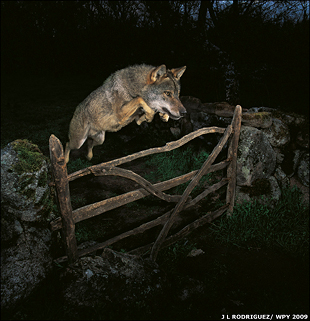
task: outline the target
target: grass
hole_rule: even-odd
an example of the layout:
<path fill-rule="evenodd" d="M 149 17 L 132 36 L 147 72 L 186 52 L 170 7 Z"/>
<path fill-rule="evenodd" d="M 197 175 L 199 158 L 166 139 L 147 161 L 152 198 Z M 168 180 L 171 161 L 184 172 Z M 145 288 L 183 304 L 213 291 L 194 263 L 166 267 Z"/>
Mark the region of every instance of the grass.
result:
<path fill-rule="evenodd" d="M 108 219 L 103 219 L 99 217 L 93 217 L 93 218 L 80 222 L 79 221 L 76 225 L 76 229 L 75 233 L 77 241 L 77 245 L 87 241 L 96 240 L 105 236 L 107 230 L 111 229 L 113 228 L 112 223 L 112 221 Z"/>
<path fill-rule="evenodd" d="M 75 172 L 79 170 L 93 165 L 92 162 L 91 162 L 86 159 L 79 158 L 77 159 L 68 161 L 67 168 L 68 174 Z"/>
<path fill-rule="evenodd" d="M 280 249 L 285 252 L 295 256 L 306 258 L 309 252 L 309 205 L 302 202 L 302 195 L 297 187 L 283 189 L 281 198 L 273 209 L 268 203 L 261 204 L 256 201 L 252 202 L 245 202 L 235 205 L 232 216 L 227 218 L 223 216 L 212 224 L 211 230 L 215 240 L 228 244 L 232 244 L 238 247 L 246 248 L 250 249 L 255 248 L 265 248 Z"/>
<path fill-rule="evenodd" d="M 151 166 L 156 166 L 156 171 L 153 171 L 146 175 L 146 179 L 153 182 L 158 181 L 164 181 L 201 168 L 202 164 L 206 161 L 209 155 L 206 151 L 203 150 L 198 153 L 194 151 L 193 147 L 190 146 L 185 149 L 180 148 L 167 152 L 153 155 L 148 158 L 145 164 Z M 210 179 L 212 175 L 208 174 L 201 179 L 200 184 L 196 186 L 192 193 L 196 193 L 201 191 L 203 183 Z M 171 193 L 182 194 L 189 183 L 188 182 L 178 186 L 171 190 Z"/>
<path fill-rule="evenodd" d="M 282 190 L 282 195 L 280 200 L 276 206 L 272 208 L 269 203 L 260 204 L 256 201 L 252 202 L 245 202 L 235 205 L 232 216 L 228 217 L 224 215 L 212 223 L 209 228 L 211 238 L 216 242 L 228 245 L 233 245 L 239 248 L 244 248 L 249 250 L 258 249 L 271 249 L 280 250 L 290 255 L 305 259 L 309 256 L 309 205 L 302 201 L 302 195 L 298 188 L 294 186 L 293 188 L 287 188 Z M 188 254 L 191 250 L 196 248 L 196 244 L 193 244 L 185 239 L 178 242 L 165 249 L 160 252 L 159 259 L 164 266 L 171 270 L 173 266 Z"/>

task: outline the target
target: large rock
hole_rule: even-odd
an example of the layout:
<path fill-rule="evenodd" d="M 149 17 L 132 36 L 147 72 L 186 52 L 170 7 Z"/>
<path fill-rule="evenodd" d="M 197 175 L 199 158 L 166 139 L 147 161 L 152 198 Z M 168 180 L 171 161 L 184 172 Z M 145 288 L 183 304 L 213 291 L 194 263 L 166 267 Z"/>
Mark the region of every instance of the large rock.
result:
<path fill-rule="evenodd" d="M 295 156 L 293 161 L 294 163 L 294 170 L 298 177 L 301 183 L 306 186 L 309 187 L 309 152 L 297 150 L 295 152 Z"/>
<path fill-rule="evenodd" d="M 19 301 L 30 295 L 33 291 L 47 275 L 52 265 L 52 258 L 50 254 L 51 238 L 51 233 L 48 226 L 52 205 L 51 195 L 48 185 L 48 164 L 47 160 L 36 146 L 25 140 L 16 140 L 5 147 L 1 152 L 1 308 L 12 308 Z"/>
<path fill-rule="evenodd" d="M 268 178 L 262 179 L 258 179 L 253 182 L 252 186 L 236 186 L 236 203 L 241 203 L 245 201 L 252 202 L 255 200 L 259 203 L 264 204 L 266 203 L 266 200 L 268 200 L 268 203 L 271 207 L 275 206 L 280 199 L 281 195 L 281 190 L 277 180 L 273 175 Z"/>
<path fill-rule="evenodd" d="M 259 128 L 269 128 L 272 124 L 272 120 L 271 113 L 269 112 L 256 112 L 252 111 L 250 112 L 244 113 L 242 116 L 242 124 L 246 126 L 249 126 Z"/>
<path fill-rule="evenodd" d="M 280 166 L 278 166 L 275 171 L 274 176 L 279 184 L 281 188 L 285 188 L 289 187 L 290 184 L 290 180 L 289 179 L 284 172 Z"/>
<path fill-rule="evenodd" d="M 101 256 L 89 257 L 80 258 L 71 268 L 68 268 L 61 281 L 64 286 L 63 295 L 66 308 L 73 317 L 78 316 L 80 317 L 87 316 L 91 319 L 93 311 L 101 311 L 105 317 L 121 318 L 146 317 L 150 317 L 153 310 L 157 311 L 165 306 L 165 297 L 169 288 L 165 274 L 158 268 L 157 264 L 148 259 L 144 260 L 135 256 L 123 253 L 116 252 L 110 249 L 106 248 Z"/>
<path fill-rule="evenodd" d="M 270 177 L 274 172 L 276 165 L 276 155 L 266 136 L 262 131 L 253 127 L 245 126 L 241 126 L 240 138 L 238 147 L 237 170 L 237 185 L 242 186 L 251 186 L 254 181 L 258 179 L 265 179 Z"/>
<path fill-rule="evenodd" d="M 288 126 L 283 122 L 279 119 L 274 118 L 272 124 L 269 128 L 263 129 L 261 130 L 264 132 L 268 139 L 270 143 L 273 147 L 284 147 L 290 140 L 290 132 Z"/>

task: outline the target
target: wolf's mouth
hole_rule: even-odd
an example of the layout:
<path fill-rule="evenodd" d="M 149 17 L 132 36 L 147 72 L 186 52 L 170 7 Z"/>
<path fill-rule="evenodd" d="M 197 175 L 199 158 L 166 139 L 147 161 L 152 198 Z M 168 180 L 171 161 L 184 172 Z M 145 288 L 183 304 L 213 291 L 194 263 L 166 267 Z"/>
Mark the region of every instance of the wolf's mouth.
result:
<path fill-rule="evenodd" d="M 181 118 L 183 116 L 179 115 L 181 116 L 176 116 L 172 114 L 171 113 L 167 108 L 163 107 L 162 106 L 162 110 L 165 111 L 163 112 L 169 115 L 169 117 L 173 119 L 173 120 L 177 120 Z"/>

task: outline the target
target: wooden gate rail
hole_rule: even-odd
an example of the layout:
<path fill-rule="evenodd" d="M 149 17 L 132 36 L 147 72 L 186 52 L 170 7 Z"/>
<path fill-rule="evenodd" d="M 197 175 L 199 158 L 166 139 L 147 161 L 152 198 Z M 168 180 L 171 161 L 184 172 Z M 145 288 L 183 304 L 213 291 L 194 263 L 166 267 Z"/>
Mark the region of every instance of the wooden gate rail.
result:
<path fill-rule="evenodd" d="M 108 211 L 138 200 L 151 194 L 142 188 L 137 190 L 125 193 L 108 199 L 84 206 L 75 210 L 74 209 L 72 213 L 74 224 L 84 220 L 104 213 Z M 157 183 L 152 186 L 161 191 L 170 189 L 186 182 L 190 180 L 199 170 L 196 170 L 191 172 L 169 180 L 162 182 Z M 217 164 L 212 165 L 206 174 L 217 171 L 223 169 L 231 162 L 227 159 Z M 59 217 L 51 222 L 51 230 L 55 231 L 62 228 L 62 219 Z"/>
<path fill-rule="evenodd" d="M 56 262 L 62 262 L 68 259 L 69 263 L 74 262 L 77 258 L 108 246 L 126 237 L 140 233 L 160 224 L 164 226 L 155 242 L 130 252 L 138 251 L 144 248 L 148 250 L 152 245 L 151 258 L 156 261 L 158 251 L 163 247 L 171 244 L 197 227 L 208 222 L 221 215 L 227 210 L 232 211 L 234 202 L 236 175 L 236 165 L 237 149 L 241 123 L 241 107 L 237 105 L 232 122 L 226 129 L 217 127 L 203 128 L 187 135 L 176 141 L 168 143 L 164 147 L 153 148 L 114 160 L 89 167 L 68 175 L 63 153 L 63 148 L 59 140 L 52 134 L 50 138 L 50 154 L 58 199 L 58 205 L 61 217 L 51 222 L 51 230 L 62 229 L 66 252 L 66 256 L 57 259 Z M 110 210 L 144 197 L 151 194 L 169 202 L 177 202 L 176 207 L 163 215 L 130 231 L 124 233 L 102 243 L 81 251 L 77 251 L 75 235 L 75 223 L 103 213 Z M 120 168 L 114 167 L 138 158 L 157 153 L 169 151 L 178 148 L 193 139 L 207 133 L 217 133 L 224 133 L 222 138 L 200 169 L 160 183 L 152 184 L 134 172 Z M 97 176 L 106 175 L 114 175 L 129 178 L 140 184 L 143 188 L 79 208 L 72 212 L 69 188 L 68 182 L 91 173 Z M 177 215 L 180 211 L 194 205 L 204 197 L 225 185 L 227 184 L 226 204 L 215 212 L 209 213 L 185 227 L 180 231 L 172 236 L 166 238 L 169 231 L 174 222 Z M 189 195 L 202 177 L 208 173 L 227 167 L 227 177 L 208 188 L 192 200 Z M 212 164 L 227 141 L 232 132 L 234 134 L 228 148 L 228 159 L 212 166 Z M 185 182 L 192 180 L 182 195 L 169 195 L 162 192 Z"/>
<path fill-rule="evenodd" d="M 118 176 L 130 179 L 134 181 L 140 185 L 147 191 L 151 194 L 165 201 L 170 202 L 178 202 L 179 200 L 182 196 L 178 195 L 169 195 L 162 192 L 155 187 L 148 181 L 139 175 L 135 173 L 132 171 L 120 168 L 113 168 L 115 169 L 106 170 L 104 169 L 100 171 L 94 172 L 92 173 L 96 176 L 102 176 L 109 175 Z"/>
<path fill-rule="evenodd" d="M 166 143 L 166 145 L 162 147 L 157 147 L 138 152 L 121 158 L 85 168 L 70 174 L 68 177 L 68 180 L 71 181 L 86 175 L 91 174 L 95 171 L 99 171 L 103 169 L 108 170 L 114 168 L 114 167 L 134 160 L 143 157 L 154 154 L 159 153 L 170 151 L 182 146 L 193 139 L 205 134 L 214 133 L 224 133 L 225 128 L 215 127 L 209 127 L 207 128 L 202 128 L 196 131 L 184 136 L 180 139 L 176 141 Z"/>
<path fill-rule="evenodd" d="M 127 237 L 142 233 L 149 229 L 159 225 L 163 225 L 167 220 L 171 214 L 173 209 L 159 217 L 153 220 L 143 224 L 129 231 L 123 233 L 108 240 L 83 250 L 79 251 L 79 256 L 84 256 L 91 253 L 104 248 L 113 244 Z M 224 178 L 219 182 L 210 187 L 200 194 L 195 198 L 188 203 L 185 204 L 184 209 L 187 209 L 193 206 L 203 198 L 209 194 L 217 190 L 228 183 L 228 178 Z M 61 263 L 67 260 L 66 255 L 55 260 L 57 263 Z M 227 204 L 220 209 L 224 208 L 223 213 L 227 209 L 229 204 Z M 187 234 L 191 232 L 193 228 L 189 229 Z M 203 224 L 208 222 L 206 220 Z M 150 247 L 153 243 L 149 244 Z"/>
<path fill-rule="evenodd" d="M 164 240 L 161 246 L 161 249 L 171 245 L 179 240 L 183 238 L 191 232 L 198 227 L 200 227 L 207 223 L 209 223 L 215 219 L 216 218 L 220 216 L 228 209 L 229 205 L 230 204 L 226 204 L 221 207 L 215 211 L 211 212 L 209 212 L 200 218 L 189 224 L 182 229 L 178 232 L 173 235 L 170 236 Z M 146 245 L 139 248 L 137 248 L 128 252 L 130 254 L 136 255 L 140 255 L 146 253 L 153 247 L 155 242 Z M 167 214 L 171 214 L 172 210 L 171 212 L 165 213 Z M 185 209 L 187 208 L 185 205 Z"/>

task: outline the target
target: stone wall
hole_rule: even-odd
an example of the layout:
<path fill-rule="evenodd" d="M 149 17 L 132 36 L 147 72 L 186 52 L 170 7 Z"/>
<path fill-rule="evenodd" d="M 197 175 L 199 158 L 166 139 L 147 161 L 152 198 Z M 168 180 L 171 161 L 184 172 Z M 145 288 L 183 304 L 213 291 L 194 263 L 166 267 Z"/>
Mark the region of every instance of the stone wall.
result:
<path fill-rule="evenodd" d="M 49 177 L 48 160 L 40 151 L 37 146 L 25 140 L 16 140 L 1 150 L 1 308 L 12 308 L 20 301 L 29 296 L 32 292 L 46 277 L 52 267 L 51 244 L 51 233 L 48 227 L 48 223 L 51 217 L 53 203 L 48 185 Z"/>
<path fill-rule="evenodd" d="M 281 188 L 289 185 L 291 176 L 295 178 L 299 183 L 309 190 L 309 120 L 305 116 L 292 113 L 286 113 L 275 109 L 264 107 L 254 107 L 249 109 L 243 109 L 241 131 L 238 149 L 237 170 L 237 183 L 236 196 L 239 201 L 246 200 L 250 201 L 255 199 L 260 200 L 263 195 L 275 202 L 281 197 Z M 177 125 L 179 129 L 173 128 L 172 132 L 177 133 L 181 136 L 199 128 L 214 126 L 225 127 L 230 124 L 235 107 L 225 102 L 219 103 L 201 103 L 199 99 L 192 97 L 180 97 L 189 114 Z M 219 137 L 205 137 L 206 145 L 215 146 Z"/>

